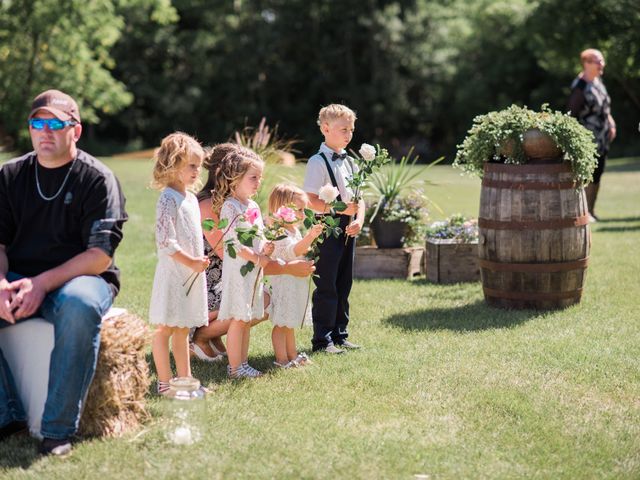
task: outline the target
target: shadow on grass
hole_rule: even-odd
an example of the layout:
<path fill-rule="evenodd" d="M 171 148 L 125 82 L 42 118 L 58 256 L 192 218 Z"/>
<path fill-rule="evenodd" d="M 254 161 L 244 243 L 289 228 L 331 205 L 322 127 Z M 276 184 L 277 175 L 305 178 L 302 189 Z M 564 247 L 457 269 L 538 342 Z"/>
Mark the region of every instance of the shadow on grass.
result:
<path fill-rule="evenodd" d="M 598 223 L 594 225 L 594 232 L 608 232 L 612 233 L 623 232 L 630 232 L 640 230 L 640 217 L 621 217 L 617 218 L 607 218 L 599 219 Z"/>
<path fill-rule="evenodd" d="M 618 159 L 607 163 L 606 168 L 606 172 L 615 172 L 619 173 L 626 172 L 635 172 L 640 171 L 640 162 L 637 157 L 633 157 L 629 158 Z"/>
<path fill-rule="evenodd" d="M 38 440 L 32 438 L 25 434 L 19 434 L 11 437 L 3 441 L 0 450 L 0 469 L 27 469 L 42 457 L 38 452 Z"/>
<path fill-rule="evenodd" d="M 632 226 L 607 227 L 605 227 L 597 228 L 597 232 L 620 233 L 631 232 L 640 230 L 640 225 L 634 225 Z"/>
<path fill-rule="evenodd" d="M 229 382 L 248 381 L 252 379 L 247 379 L 233 380 L 228 378 L 227 371 L 227 359 L 217 362 L 207 362 L 191 357 L 191 364 L 192 376 L 200 381 L 203 386 L 209 387 Z M 266 354 L 262 355 L 249 355 L 249 361 L 250 365 L 264 373 L 267 373 L 277 368 L 273 363 L 274 359 L 273 354 Z M 152 396 L 156 396 L 156 376 L 157 374 L 153 360 L 152 353 L 147 353 L 146 359 L 150 366 L 150 374 L 153 380 L 150 385 L 148 395 Z M 175 372 L 175 365 L 172 357 L 171 362 L 172 371 Z"/>
<path fill-rule="evenodd" d="M 630 222 L 640 222 L 640 217 L 610 217 L 606 218 L 600 218 L 597 223 L 596 225 L 609 223 Z"/>
<path fill-rule="evenodd" d="M 464 332 L 513 327 L 532 319 L 542 316 L 545 313 L 534 310 L 505 310 L 487 306 L 484 301 L 478 301 L 474 303 L 450 308 L 430 308 L 391 316 L 383 321 L 395 327 L 408 331 L 437 330 L 450 330 L 458 332 Z"/>

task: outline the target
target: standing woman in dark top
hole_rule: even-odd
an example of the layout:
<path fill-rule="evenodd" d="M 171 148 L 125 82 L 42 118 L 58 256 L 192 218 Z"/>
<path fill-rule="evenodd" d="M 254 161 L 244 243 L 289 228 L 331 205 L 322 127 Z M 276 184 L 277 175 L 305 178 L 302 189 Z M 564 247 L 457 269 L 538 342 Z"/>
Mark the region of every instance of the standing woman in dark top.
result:
<path fill-rule="evenodd" d="M 616 125 L 611 113 L 610 105 L 611 101 L 604 84 L 601 78 L 603 74 L 605 63 L 603 55 L 598 49 L 587 49 L 582 52 L 580 56 L 583 71 L 573 80 L 568 108 L 572 116 L 576 117 L 581 124 L 593 133 L 597 144 L 598 158 L 598 164 L 594 174 L 593 182 L 585 188 L 591 223 L 597 221 L 594 208 L 600 185 L 600 180 L 604 170 L 606 159 L 610 144 L 616 136 Z"/>

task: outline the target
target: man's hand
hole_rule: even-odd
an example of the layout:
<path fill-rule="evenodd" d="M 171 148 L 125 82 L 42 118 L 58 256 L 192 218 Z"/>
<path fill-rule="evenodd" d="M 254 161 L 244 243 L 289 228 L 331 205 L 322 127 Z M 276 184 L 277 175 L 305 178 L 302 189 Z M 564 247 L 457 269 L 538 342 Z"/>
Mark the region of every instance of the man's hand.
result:
<path fill-rule="evenodd" d="M 348 236 L 354 237 L 358 235 L 360 232 L 363 226 L 361 221 L 359 220 L 355 220 L 352 222 L 346 227 L 345 232 Z"/>
<path fill-rule="evenodd" d="M 15 323 L 15 318 L 12 312 L 11 304 L 15 296 L 16 292 L 11 288 L 10 284 L 5 278 L 0 281 L 0 317 L 10 323 Z"/>
<path fill-rule="evenodd" d="M 284 267 L 286 271 L 285 273 L 293 276 L 300 277 L 306 277 L 312 274 L 316 269 L 313 261 L 298 260 L 294 260 L 287 263 Z"/>
<path fill-rule="evenodd" d="M 17 292 L 14 297 L 10 305 L 10 309 L 14 312 L 15 319 L 27 318 L 35 313 L 41 305 L 47 292 L 41 282 L 35 278 L 23 278 L 10 283 L 10 287 Z"/>

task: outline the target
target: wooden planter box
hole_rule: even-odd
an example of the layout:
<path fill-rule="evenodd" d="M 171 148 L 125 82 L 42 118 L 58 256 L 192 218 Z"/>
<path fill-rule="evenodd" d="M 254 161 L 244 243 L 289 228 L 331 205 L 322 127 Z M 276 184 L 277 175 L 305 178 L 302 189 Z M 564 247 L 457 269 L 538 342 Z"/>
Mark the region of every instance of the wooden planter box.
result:
<path fill-rule="evenodd" d="M 364 246 L 356 248 L 354 271 L 354 277 L 362 279 L 389 278 L 398 278 L 411 279 L 412 277 L 424 274 L 424 263 L 425 249 L 421 247 L 391 248 L 388 249 L 378 248 L 374 246 Z"/>
<path fill-rule="evenodd" d="M 426 243 L 426 272 L 427 280 L 436 283 L 450 283 L 480 281 L 480 274 L 478 254 L 478 243 L 459 243 L 454 240 L 436 240 L 428 239 Z"/>

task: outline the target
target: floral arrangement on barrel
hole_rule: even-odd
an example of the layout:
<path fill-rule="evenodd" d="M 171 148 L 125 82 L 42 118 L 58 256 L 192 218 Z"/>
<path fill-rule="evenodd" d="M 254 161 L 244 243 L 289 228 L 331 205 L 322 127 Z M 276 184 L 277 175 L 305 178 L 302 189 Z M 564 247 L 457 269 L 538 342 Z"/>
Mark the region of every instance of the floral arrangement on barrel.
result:
<path fill-rule="evenodd" d="M 426 230 L 426 236 L 428 240 L 446 240 L 459 243 L 470 243 L 477 242 L 478 238 L 478 224 L 477 219 L 468 218 L 460 214 L 455 214 L 442 221 L 437 221 L 428 226 Z"/>
<path fill-rule="evenodd" d="M 543 104 L 540 113 L 515 105 L 501 111 L 496 111 L 475 117 L 472 126 L 462 144 L 457 146 L 458 150 L 453 165 L 482 178 L 485 161 L 510 164 L 570 162 L 576 184 L 580 187 L 590 182 L 597 163 L 596 158 L 596 144 L 592 133 L 581 125 L 576 119 L 565 113 L 550 110 L 547 104 Z"/>

